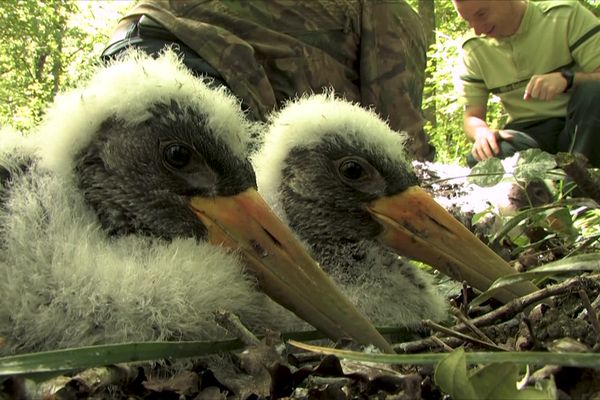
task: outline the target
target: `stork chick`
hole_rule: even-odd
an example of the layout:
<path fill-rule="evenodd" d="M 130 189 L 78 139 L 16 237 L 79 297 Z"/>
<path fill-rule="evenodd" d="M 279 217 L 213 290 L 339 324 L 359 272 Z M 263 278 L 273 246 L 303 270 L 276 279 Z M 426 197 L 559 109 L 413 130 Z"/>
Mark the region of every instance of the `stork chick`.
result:
<path fill-rule="evenodd" d="M 425 262 L 460 281 L 464 280 L 483 291 L 499 276 L 516 272 L 436 203 L 421 189 L 404 150 L 405 136 L 393 131 L 375 113 L 329 95 L 316 95 L 303 98 L 288 105 L 273 118 L 260 150 L 253 158 L 260 193 L 284 221 L 306 242 L 321 265 L 371 318 L 380 323 L 398 323 L 411 326 L 426 318 L 439 319 L 444 316 L 444 304 L 425 274 L 400 258 L 395 253 Z M 522 284 L 496 291 L 496 297 L 504 301 L 535 290 L 534 285 Z"/>
<path fill-rule="evenodd" d="M 349 336 L 389 351 L 390 347 L 317 266 L 304 249 L 255 191 L 255 176 L 246 155 L 251 127 L 244 119 L 236 100 L 224 90 L 212 89 L 189 73 L 174 54 L 168 51 L 156 60 L 137 52 L 100 70 L 84 88 L 59 98 L 44 122 L 31 136 L 3 135 L 0 151 L 0 164 L 3 170 L 0 191 L 0 334 L 7 342 L 0 352 L 11 353 L 126 341 L 219 339 L 227 334 L 213 321 L 213 310 L 224 309 L 235 313 L 250 327 L 288 328 L 299 321 L 257 290 L 257 283 L 268 295 L 332 337 Z"/>

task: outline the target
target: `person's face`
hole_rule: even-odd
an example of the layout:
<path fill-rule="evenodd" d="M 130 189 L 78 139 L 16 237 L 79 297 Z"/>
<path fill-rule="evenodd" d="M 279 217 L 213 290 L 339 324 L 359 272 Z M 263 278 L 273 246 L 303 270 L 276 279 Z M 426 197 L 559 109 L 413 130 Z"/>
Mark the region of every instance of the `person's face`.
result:
<path fill-rule="evenodd" d="M 477 35 L 483 35 L 497 39 L 507 37 L 513 34 L 518 27 L 516 20 L 520 20 L 520 16 L 515 15 L 515 4 L 518 1 L 502 0 L 454 0 L 453 3 L 458 13 L 474 30 Z"/>

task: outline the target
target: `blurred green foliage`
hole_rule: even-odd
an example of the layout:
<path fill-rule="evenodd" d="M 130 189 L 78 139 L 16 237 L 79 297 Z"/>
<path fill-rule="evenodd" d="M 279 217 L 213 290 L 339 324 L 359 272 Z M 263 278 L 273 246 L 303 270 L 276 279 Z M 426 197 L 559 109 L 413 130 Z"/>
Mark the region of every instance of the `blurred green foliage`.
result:
<path fill-rule="evenodd" d="M 87 76 L 99 59 L 99 55 L 108 39 L 109 34 L 116 24 L 120 15 L 131 3 L 126 1 L 25 0 L 0 1 L 0 84 L 0 126 L 10 125 L 19 130 L 26 131 L 39 122 L 45 110 L 56 94 L 62 90 L 72 87 Z"/>
<path fill-rule="evenodd" d="M 70 88 L 86 77 L 98 62 L 99 56 L 119 18 L 134 3 L 131 1 L 9 0 L 0 2 L 0 94 L 0 126 L 10 125 L 25 132 L 39 122 L 45 110 L 56 94 L 62 90 Z M 430 110 L 429 121 L 426 127 L 432 142 L 437 147 L 437 161 L 464 164 L 464 156 L 471 148 L 462 130 L 462 109 L 455 92 L 454 80 L 462 36 L 468 32 L 468 26 L 457 16 L 450 0 L 407 0 L 416 9 L 428 4 L 435 10 L 435 42 L 430 46 L 428 54 L 427 78 L 424 96 L 423 108 Z M 497 99 L 491 98 L 488 111 L 489 123 L 500 127 L 507 119 Z M 599 16 L 600 0 L 579 0 Z"/>
<path fill-rule="evenodd" d="M 435 43 L 431 44 L 428 53 L 428 64 L 427 68 L 428 76 L 425 87 L 423 108 L 435 110 L 435 118 L 430 117 L 426 127 L 432 143 L 437 149 L 437 161 L 445 163 L 458 163 L 462 165 L 466 165 L 465 155 L 469 152 L 471 146 L 463 132 L 462 109 L 455 91 L 455 74 L 463 36 L 467 34 L 469 30 L 467 24 L 458 17 L 450 0 L 435 1 L 431 0 L 435 7 Z M 507 117 L 497 97 L 491 97 L 488 106 L 488 121 L 490 125 L 500 127 L 505 124 Z M 600 0 L 579 0 L 597 16 L 600 16 Z M 426 0 L 409 0 L 408 2 L 417 10 L 422 7 Z"/>

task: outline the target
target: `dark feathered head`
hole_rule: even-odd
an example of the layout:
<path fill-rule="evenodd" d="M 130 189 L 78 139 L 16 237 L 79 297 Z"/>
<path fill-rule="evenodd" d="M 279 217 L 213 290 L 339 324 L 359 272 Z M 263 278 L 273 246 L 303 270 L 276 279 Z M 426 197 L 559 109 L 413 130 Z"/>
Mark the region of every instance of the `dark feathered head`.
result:
<path fill-rule="evenodd" d="M 407 257 L 425 262 L 460 281 L 465 280 L 478 289 L 485 290 L 500 276 L 516 272 L 509 265 L 480 241 L 421 189 L 405 151 L 405 135 L 391 130 L 387 124 L 373 112 L 354 104 L 336 98 L 332 95 L 308 96 L 291 103 L 271 119 L 271 125 L 261 150 L 253 159 L 261 194 L 290 226 L 314 248 L 324 247 L 333 242 L 351 244 L 366 240 L 376 241 Z M 533 285 L 519 284 L 498 291 L 496 297 L 504 301 L 535 290 Z M 361 272 L 347 268 L 348 272 L 355 276 Z M 338 263 L 340 257 L 330 263 Z"/>
<path fill-rule="evenodd" d="M 0 289 L 5 295 L 0 306 L 0 335 L 10 339 L 9 348 L 39 348 L 113 341 L 176 338 L 218 337 L 210 312 L 221 307 L 234 312 L 251 324 L 278 325 L 282 313 L 255 291 L 254 280 L 268 295 L 333 337 L 348 335 L 389 350 L 389 345 L 340 293 L 256 192 L 255 174 L 246 158 L 248 139 L 254 127 L 246 121 L 236 100 L 224 89 L 214 90 L 190 74 L 171 51 L 155 59 L 135 52 L 96 73 L 87 86 L 59 99 L 38 131 L 11 148 L 18 151 L 3 150 L 5 164 L 15 164 L 29 157 L 31 168 L 10 180 L 10 193 L 0 214 L 3 224 L 2 270 L 7 272 Z M 221 246 L 237 250 L 244 262 L 226 253 Z"/>

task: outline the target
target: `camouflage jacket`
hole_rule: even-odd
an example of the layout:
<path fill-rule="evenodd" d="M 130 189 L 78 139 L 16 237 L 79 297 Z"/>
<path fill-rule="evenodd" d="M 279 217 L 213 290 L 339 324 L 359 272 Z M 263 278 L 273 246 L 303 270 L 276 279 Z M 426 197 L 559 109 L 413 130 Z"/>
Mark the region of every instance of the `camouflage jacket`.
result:
<path fill-rule="evenodd" d="M 375 109 L 383 117 L 387 119 L 393 129 L 407 131 L 411 139 L 410 151 L 415 158 L 428 156 L 429 146 L 427 138 L 422 129 L 423 121 L 421 106 L 426 58 L 425 36 L 419 17 L 404 0 L 198 0 L 142 0 L 126 17 L 145 14 L 161 24 L 219 72 L 236 95 L 246 104 L 257 119 L 266 120 L 267 115 L 288 100 L 304 93 L 319 92 L 330 87 L 347 99 Z"/>

